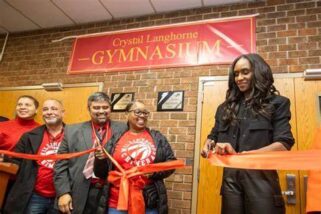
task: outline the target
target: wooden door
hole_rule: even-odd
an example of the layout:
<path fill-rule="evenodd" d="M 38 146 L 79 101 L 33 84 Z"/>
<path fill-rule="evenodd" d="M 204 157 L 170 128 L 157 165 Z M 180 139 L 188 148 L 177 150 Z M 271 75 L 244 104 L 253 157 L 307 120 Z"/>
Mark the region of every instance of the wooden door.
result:
<path fill-rule="evenodd" d="M 222 168 L 211 166 L 205 159 L 201 158 L 199 165 L 199 176 L 197 208 L 197 214 L 206 214 L 208 213 L 219 214 L 221 209 L 221 202 L 220 191 L 222 172 Z M 224 101 L 227 87 L 227 80 L 218 80 L 216 81 L 206 82 L 204 85 L 203 98 L 201 114 L 201 142 L 200 146 L 202 147 L 214 123 L 214 115 L 218 105 Z M 286 174 L 291 174 L 296 176 L 296 194 L 297 203 L 294 205 L 287 205 L 287 214 L 296 214 L 300 213 L 300 200 L 299 175 L 298 171 L 280 171 L 279 174 L 282 191 L 286 191 L 286 185 L 285 178 Z M 292 103 L 295 103 L 294 98 L 294 78 L 283 78 L 281 79 L 276 79 L 275 84 L 282 95 L 288 97 Z M 296 116 L 295 105 L 291 105 L 292 118 L 291 123 L 293 135 L 296 139 Z M 293 150 L 297 150 L 297 146 L 294 146 Z"/>
<path fill-rule="evenodd" d="M 202 158 L 201 157 L 199 167 L 199 179 L 197 203 L 197 214 L 205 214 L 209 213 L 214 214 L 219 214 L 221 209 L 220 189 L 222 177 L 222 167 L 217 167 L 211 166 L 206 159 Z M 214 118 L 217 107 L 225 100 L 225 94 L 227 87 L 227 81 L 215 81 L 211 82 L 204 83 L 203 99 L 202 104 L 201 129 L 201 138 L 200 142 L 201 150 L 205 141 L 213 126 L 214 122 Z"/>
<path fill-rule="evenodd" d="M 89 116 L 87 108 L 87 99 L 89 95 L 95 92 L 100 90 L 99 84 L 86 84 L 82 85 L 67 86 L 61 91 L 46 91 L 40 87 L 31 89 L 20 87 L 16 89 L 15 88 L 2 90 L 0 89 L 0 98 L 1 102 L 0 109 L 0 115 L 13 119 L 15 116 L 15 109 L 17 98 L 22 95 L 30 95 L 34 97 L 38 100 L 40 105 L 35 120 L 40 123 L 43 123 L 41 110 L 44 100 L 51 98 L 57 99 L 63 102 L 65 110 L 64 123 L 68 124 L 80 122 L 87 120 L 89 120 Z"/>
<path fill-rule="evenodd" d="M 297 114 L 297 138 L 296 138 L 298 145 L 298 150 L 306 150 L 310 148 L 315 136 L 315 132 L 320 125 L 320 105 L 319 96 L 321 96 L 321 80 L 312 80 L 306 81 L 302 78 L 295 78 L 295 90 L 296 98 L 295 102 Z M 306 187 L 304 182 L 304 178 L 308 173 L 305 171 L 300 171 L 300 185 L 301 193 L 300 197 L 301 205 L 301 214 L 305 213 L 306 199 Z"/>

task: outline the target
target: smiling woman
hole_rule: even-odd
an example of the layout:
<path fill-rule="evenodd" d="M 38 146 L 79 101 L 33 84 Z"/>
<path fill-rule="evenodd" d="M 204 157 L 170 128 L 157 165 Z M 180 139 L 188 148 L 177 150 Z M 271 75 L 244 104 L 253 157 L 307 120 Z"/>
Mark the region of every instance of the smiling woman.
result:
<path fill-rule="evenodd" d="M 34 120 L 39 104 L 37 100 L 33 96 L 23 95 L 17 99 L 16 108 L 16 119 L 7 121 L 0 124 L 0 150 L 12 150 L 18 141 L 22 134 L 40 125 L 36 122 Z"/>
<path fill-rule="evenodd" d="M 232 64 L 229 75 L 228 89 L 226 93 L 226 100 L 217 108 L 214 127 L 208 136 L 201 154 L 205 158 L 211 152 L 221 155 L 229 155 L 237 153 L 256 151 L 275 151 L 290 150 L 294 143 L 289 121 L 291 117 L 290 108 L 290 102 L 288 98 L 280 96 L 273 84 L 274 80 L 270 66 L 266 63 L 262 57 L 257 54 L 245 54 L 236 58 Z M 275 170 L 252 170 L 224 168 L 221 191 L 222 199 L 221 214 L 236 214 L 255 213 L 268 214 L 272 213 L 277 214 L 285 214 L 285 206 L 280 187 L 278 175 Z"/>
<path fill-rule="evenodd" d="M 168 141 L 159 131 L 151 130 L 147 127 L 148 118 L 150 113 L 142 102 L 135 101 L 128 104 L 126 108 L 126 113 L 128 121 L 128 130 L 115 136 L 106 146 L 106 149 L 122 167 L 126 170 L 130 169 L 136 166 L 145 166 L 154 163 L 164 162 L 176 159 Z M 141 213 L 158 214 L 168 213 L 168 208 L 166 190 L 163 180 L 172 174 L 173 170 L 154 173 L 147 176 L 137 176 L 132 179 L 138 186 L 143 191 L 144 200 L 146 211 Z M 108 205 L 106 213 L 122 214 L 127 213 L 127 211 L 121 210 L 117 210 L 118 199 L 119 195 L 119 183 L 111 183 L 109 189 L 105 189 L 103 196 L 106 200 L 100 200 Z M 97 176 L 102 178 L 106 178 L 108 171 L 112 170 L 111 165 L 106 160 L 104 156 L 100 154 L 96 154 L 95 165 L 94 171 Z"/>

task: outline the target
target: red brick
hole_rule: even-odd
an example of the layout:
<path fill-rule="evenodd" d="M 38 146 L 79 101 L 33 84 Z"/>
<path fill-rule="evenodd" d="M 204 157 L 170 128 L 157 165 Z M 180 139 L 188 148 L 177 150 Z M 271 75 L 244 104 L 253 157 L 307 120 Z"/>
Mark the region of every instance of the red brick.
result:
<path fill-rule="evenodd" d="M 316 8 L 311 8 L 307 9 L 307 14 L 320 14 L 321 12 L 321 6 Z"/>
<path fill-rule="evenodd" d="M 267 18 L 279 18 L 286 17 L 286 12 L 274 12 L 270 13 L 267 13 Z"/>
<path fill-rule="evenodd" d="M 288 24 L 296 22 L 295 21 L 295 17 L 291 17 L 287 16 L 287 17 L 277 19 L 277 24 Z"/>
<path fill-rule="evenodd" d="M 171 143 L 171 146 L 173 150 L 184 150 L 185 148 L 185 143 Z"/>
<path fill-rule="evenodd" d="M 242 16 L 243 15 L 249 15 L 257 13 L 257 10 L 255 9 L 246 9 L 242 10 L 239 10 L 239 11 L 238 15 Z"/>
<path fill-rule="evenodd" d="M 308 40 L 311 44 L 311 42 L 321 42 L 321 35 L 317 35 L 319 36 L 310 36 L 309 35 Z"/>
<path fill-rule="evenodd" d="M 183 195 L 183 199 L 185 200 L 189 200 L 193 197 L 192 196 L 191 192 L 184 192 Z"/>
<path fill-rule="evenodd" d="M 321 21 L 315 21 L 311 22 L 308 22 L 307 25 L 309 28 L 318 27 L 320 27 L 321 25 Z"/>
<path fill-rule="evenodd" d="M 300 37 L 301 36 L 316 35 L 317 35 L 317 29 L 315 28 L 311 28 L 313 29 L 300 29 L 298 32 Z"/>
<path fill-rule="evenodd" d="M 294 6 L 298 9 L 305 8 L 311 8 L 316 6 L 316 3 L 314 2 L 303 2 L 302 3 L 298 3 Z"/>
<path fill-rule="evenodd" d="M 262 7 L 257 9 L 258 13 L 261 13 L 259 14 L 264 13 L 275 12 L 276 11 L 276 7 L 274 6 L 265 6 L 267 7 Z"/>
<path fill-rule="evenodd" d="M 318 56 L 319 57 L 315 57 L 301 58 L 300 57 L 299 62 L 301 65 L 306 64 L 320 64 L 320 57 Z"/>
<path fill-rule="evenodd" d="M 289 58 L 293 58 L 298 57 L 296 58 L 301 57 L 306 57 L 307 55 L 307 51 L 289 51 L 288 54 Z"/>
<path fill-rule="evenodd" d="M 267 0 L 267 5 L 275 5 L 284 4 L 285 2 L 285 0 Z"/>
<path fill-rule="evenodd" d="M 290 65 L 289 67 L 289 71 L 292 72 L 303 72 L 307 67 L 307 65 Z"/>
<path fill-rule="evenodd" d="M 271 59 L 286 58 L 287 56 L 287 52 L 283 51 L 285 52 L 281 52 L 277 51 L 278 52 L 269 52 L 268 54 L 268 58 Z"/>
<path fill-rule="evenodd" d="M 291 16 L 299 16 L 306 15 L 305 10 L 303 9 L 297 9 L 299 10 L 295 10 L 287 11 L 287 15 L 288 17 Z"/>
<path fill-rule="evenodd" d="M 307 43 L 299 43 L 298 46 L 298 50 L 310 50 L 317 49 L 318 47 L 318 43 L 316 42 L 309 42 Z"/>
<path fill-rule="evenodd" d="M 300 23 L 298 23 L 288 24 L 288 30 L 294 30 L 299 29 L 306 28 L 306 23 L 304 22 Z"/>
<path fill-rule="evenodd" d="M 294 59 L 278 59 L 278 65 L 298 65 L 299 60 L 296 58 Z"/>
<path fill-rule="evenodd" d="M 168 198 L 171 199 L 181 199 L 182 201 L 183 197 L 183 192 L 171 191 L 167 191 Z"/>
<path fill-rule="evenodd" d="M 307 37 L 300 36 L 302 37 L 292 37 L 288 38 L 288 40 L 290 44 L 295 43 L 306 43 L 308 39 Z"/>
<path fill-rule="evenodd" d="M 268 45 L 275 45 L 282 44 L 286 44 L 287 41 L 286 38 L 275 38 L 271 39 L 268 39 Z"/>
<path fill-rule="evenodd" d="M 295 44 L 291 44 L 289 45 L 279 45 L 279 51 L 286 51 L 297 50 L 297 45 Z"/>
<path fill-rule="evenodd" d="M 321 50 L 319 49 L 317 50 L 309 50 L 308 53 L 309 53 L 308 56 L 321 56 Z"/>
<path fill-rule="evenodd" d="M 305 16 L 297 16 L 296 19 L 297 22 L 308 22 L 315 21 L 317 20 L 316 15 L 309 15 Z"/>
<path fill-rule="evenodd" d="M 172 203 L 174 203 L 176 208 L 190 208 L 191 206 L 191 202 L 186 200 L 187 201 L 181 200 L 172 200 Z"/>
<path fill-rule="evenodd" d="M 282 25 L 272 25 L 267 27 L 267 31 L 269 32 L 274 31 L 282 31 L 286 30 L 286 25 L 284 24 L 280 24 Z"/>
<path fill-rule="evenodd" d="M 261 26 L 274 25 L 276 24 L 276 19 L 259 19 L 257 22 L 257 26 Z"/>
<path fill-rule="evenodd" d="M 274 52 L 278 50 L 277 47 L 277 45 L 271 46 L 273 45 L 269 46 L 263 46 L 257 47 L 258 52 Z"/>
<path fill-rule="evenodd" d="M 295 30 L 287 30 L 289 31 L 285 31 L 277 32 L 277 37 L 286 37 L 297 36 L 297 31 Z"/>

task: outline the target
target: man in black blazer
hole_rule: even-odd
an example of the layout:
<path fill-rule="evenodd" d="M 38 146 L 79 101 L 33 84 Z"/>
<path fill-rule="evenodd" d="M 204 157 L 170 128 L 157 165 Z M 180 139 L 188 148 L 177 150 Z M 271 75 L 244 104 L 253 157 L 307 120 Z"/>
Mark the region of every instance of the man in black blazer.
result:
<path fill-rule="evenodd" d="M 105 212 L 103 207 L 98 207 L 99 197 L 106 181 L 96 177 L 93 172 L 93 168 L 94 154 L 92 153 L 80 157 L 67 160 L 61 160 L 56 162 L 54 181 L 57 193 L 57 200 L 59 211 L 63 213 L 90 214 Z M 113 137 L 114 134 L 127 128 L 126 125 L 122 123 L 113 121 L 110 120 L 111 104 L 109 96 L 102 92 L 97 92 L 89 96 L 87 104 L 91 119 L 90 121 L 65 127 L 65 136 L 61 144 L 58 153 L 58 154 L 79 152 L 91 149 L 99 145 L 105 145 L 109 139 Z"/>
<path fill-rule="evenodd" d="M 54 207 L 54 203 L 56 194 L 53 182 L 53 166 L 55 162 L 52 160 L 48 160 L 36 161 L 24 159 L 8 159 L 11 161 L 19 165 L 19 170 L 14 185 L 10 191 L 5 205 L 4 212 L 9 214 L 13 213 L 17 214 L 30 213 L 47 213 L 51 214 L 59 212 Z M 43 155 L 56 154 L 58 150 L 59 145 L 62 141 L 64 132 L 63 125 L 64 108 L 60 101 L 54 99 L 50 99 L 43 102 L 42 113 L 43 120 L 45 124 L 23 134 L 13 150 L 18 153 L 34 154 Z"/>

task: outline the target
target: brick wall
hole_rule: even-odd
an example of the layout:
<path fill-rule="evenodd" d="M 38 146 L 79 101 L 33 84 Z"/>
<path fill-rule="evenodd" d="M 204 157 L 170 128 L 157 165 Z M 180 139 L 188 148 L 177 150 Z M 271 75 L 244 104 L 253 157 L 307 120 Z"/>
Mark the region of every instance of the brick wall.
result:
<path fill-rule="evenodd" d="M 64 83 L 104 82 L 104 89 L 107 93 L 118 92 L 134 92 L 137 99 L 144 101 L 152 112 L 149 125 L 153 128 L 157 129 L 167 136 L 178 158 L 186 160 L 189 168 L 178 171 L 166 181 L 169 197 L 170 213 L 191 213 L 192 171 L 196 123 L 196 115 L 198 80 L 199 76 L 209 76 L 226 75 L 228 66 L 221 66 L 217 65 L 179 68 L 158 69 L 129 72 L 116 72 L 100 74 L 78 75 L 67 75 L 66 71 L 71 49 L 72 40 L 67 40 L 57 43 L 51 43 L 51 40 L 58 39 L 66 36 L 158 25 L 206 19 L 259 13 L 257 20 L 257 52 L 265 58 L 276 73 L 302 72 L 308 68 L 321 68 L 321 1 L 311 0 L 304 1 L 294 0 L 270 0 L 251 3 L 227 5 L 218 7 L 180 11 L 171 13 L 92 24 L 78 27 L 44 30 L 10 35 L 2 62 L 0 62 L 0 86 L 15 86 L 38 85 L 44 82 L 53 82 L 60 81 Z M 166 90 L 185 90 L 184 112 L 171 113 L 167 112 L 156 112 L 156 106 L 157 92 Z M 123 115 L 115 112 L 112 118 L 123 120 Z M 3 41 L 2 35 L 0 41 L 1 45 Z"/>

